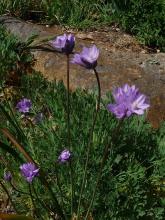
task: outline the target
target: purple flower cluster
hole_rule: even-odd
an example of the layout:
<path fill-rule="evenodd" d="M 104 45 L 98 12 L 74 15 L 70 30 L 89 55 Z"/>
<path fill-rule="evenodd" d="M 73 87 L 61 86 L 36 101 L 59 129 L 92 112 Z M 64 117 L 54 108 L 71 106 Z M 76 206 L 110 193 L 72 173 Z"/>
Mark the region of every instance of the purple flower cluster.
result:
<path fill-rule="evenodd" d="M 58 161 L 62 163 L 64 163 L 70 160 L 71 154 L 69 150 L 66 149 L 62 151 L 58 158 Z"/>
<path fill-rule="evenodd" d="M 20 168 L 22 176 L 24 176 L 24 178 L 25 178 L 27 182 L 31 183 L 32 182 L 34 177 L 36 177 L 39 173 L 39 168 L 37 168 L 35 164 L 28 162 L 30 163 L 26 163 L 20 166 Z"/>
<path fill-rule="evenodd" d="M 81 53 L 76 53 L 73 58 L 71 62 L 82 66 L 88 69 L 94 69 L 97 65 L 97 61 L 99 54 L 99 50 L 94 44 L 92 47 L 86 48 L 88 47 L 83 47 L 83 49 Z M 65 34 L 63 35 L 57 36 L 54 40 L 50 41 L 50 43 L 52 46 L 53 47 L 59 49 L 67 55 L 71 54 L 74 48 L 75 44 L 75 37 L 71 34 L 67 35 Z"/>
<path fill-rule="evenodd" d="M 24 113 L 28 113 L 32 106 L 31 100 L 26 98 L 21 99 L 17 104 L 16 107 L 18 110 L 20 112 L 26 114 Z"/>
<path fill-rule="evenodd" d="M 75 64 L 77 64 L 84 67 L 88 69 L 94 69 L 97 65 L 97 60 L 99 56 L 99 50 L 94 44 L 92 47 L 86 48 L 88 47 L 83 47 L 83 48 L 82 52 L 78 54 L 78 53 L 74 55 L 74 56 L 71 62 Z"/>
<path fill-rule="evenodd" d="M 75 44 L 75 37 L 71 34 L 68 35 L 64 34 L 65 35 L 57 36 L 54 40 L 50 41 L 50 42 L 53 47 L 59 49 L 63 52 L 68 55 L 71 54 L 74 48 Z"/>
<path fill-rule="evenodd" d="M 107 105 L 107 109 L 114 114 L 116 118 L 121 119 L 126 117 L 130 117 L 133 114 L 142 115 L 146 109 L 150 106 L 145 95 L 140 93 L 138 88 L 134 87 L 136 85 L 130 86 L 126 84 L 122 87 L 117 88 L 112 92 L 115 103 Z M 97 65 L 97 60 L 99 56 L 99 49 L 94 45 L 88 48 L 84 46 L 81 53 L 76 53 L 71 61 L 73 64 L 77 64 L 84 67 L 88 69 L 95 69 Z M 55 40 L 50 41 L 53 47 L 59 49 L 67 55 L 71 54 L 74 48 L 75 44 L 75 37 L 71 34 L 68 35 L 64 34 L 65 35 L 57 36 Z M 22 175 L 26 180 L 27 182 L 31 183 L 35 177 L 39 175 L 39 168 L 33 163 L 26 163 L 20 166 L 20 170 Z M 23 98 L 17 103 L 16 107 L 18 111 L 25 114 L 29 112 L 32 106 L 31 99 Z M 64 163 L 68 162 L 71 158 L 71 152 L 66 149 L 59 154 L 58 160 L 60 163 Z M 43 119 L 43 113 L 41 112 L 36 115 L 34 119 L 35 123 L 40 123 Z M 7 172 L 3 174 L 6 181 L 11 181 L 12 177 L 11 172 Z"/>
<path fill-rule="evenodd" d="M 140 93 L 138 88 L 135 87 L 135 85 L 131 86 L 130 86 L 127 84 L 126 83 L 123 87 L 117 88 L 112 92 L 113 96 L 116 103 L 114 104 L 108 104 L 107 109 L 114 114 L 119 119 L 130 116 L 133 114 L 141 115 L 145 113 L 143 112 L 150 106 L 147 100 L 146 96 Z"/>

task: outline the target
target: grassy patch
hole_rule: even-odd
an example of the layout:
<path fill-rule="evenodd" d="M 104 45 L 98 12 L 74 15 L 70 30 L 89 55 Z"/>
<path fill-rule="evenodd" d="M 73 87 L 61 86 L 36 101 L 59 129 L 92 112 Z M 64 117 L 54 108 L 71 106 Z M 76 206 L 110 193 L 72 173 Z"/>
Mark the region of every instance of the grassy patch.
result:
<path fill-rule="evenodd" d="M 17 37 L 13 35 L 8 33 L 2 25 L 0 25 L 0 55 L 1 59 L 0 66 L 0 79 L 1 81 L 5 81 L 9 84 L 12 83 L 12 84 L 20 78 L 22 74 L 27 74 L 27 73 L 32 71 L 33 57 L 30 53 L 27 47 L 32 41 L 33 37 L 28 39 L 26 42 L 21 42 Z"/>
<path fill-rule="evenodd" d="M 15 68 L 16 73 L 20 74 L 19 84 L 12 87 L 6 87 L 1 80 L 0 95 L 0 129 L 7 128 L 13 136 L 24 148 L 40 167 L 44 174 L 45 179 L 48 181 L 62 208 L 70 219 L 70 207 L 71 190 L 70 171 L 69 164 L 59 164 L 58 157 L 61 151 L 67 147 L 67 105 L 66 90 L 62 82 L 48 82 L 41 75 L 36 73 L 29 75 L 25 74 L 24 69 L 17 69 L 15 64 L 19 59 L 22 64 L 25 59 L 21 60 L 17 49 L 20 42 L 3 30 L 4 35 L 2 45 L 3 49 L 8 57 L 7 64 L 4 56 L 0 64 L 3 71 L 3 76 L 7 76 Z M 96 195 L 92 215 L 95 220 L 118 219 L 144 219 L 163 220 L 165 216 L 165 211 L 164 207 L 165 203 L 164 197 L 165 191 L 165 162 L 165 123 L 159 130 L 153 130 L 149 124 L 145 121 L 145 117 L 135 116 L 124 120 L 120 131 L 113 140 L 112 145 L 107 155 L 107 159 Z M 0 134 L 0 179 L 9 191 L 13 199 L 16 209 L 19 214 L 27 214 L 35 217 L 36 220 L 45 219 L 51 220 L 52 218 L 46 213 L 44 205 L 38 201 L 43 201 L 51 210 L 55 208 L 55 203 L 52 199 L 50 194 L 37 177 L 34 181 L 33 188 L 37 193 L 38 197 L 35 196 L 35 201 L 37 213 L 34 210 L 33 204 L 29 194 L 29 186 L 20 173 L 19 167 L 26 159 L 9 139 L 5 138 L 1 129 Z M 77 211 L 77 207 L 84 168 L 89 137 L 89 132 L 92 125 L 93 116 L 96 106 L 96 94 L 79 89 L 70 94 L 71 108 L 71 143 L 73 174 L 74 200 L 72 213 Z M 119 122 L 106 108 L 107 104 L 112 102 L 111 94 L 107 94 L 106 98 L 101 101 L 101 106 L 94 131 L 86 182 L 82 200 L 81 210 L 82 216 L 86 211 L 91 199 L 91 195 L 96 181 L 105 145 L 112 141 L 112 135 Z M 17 111 L 16 106 L 17 102 L 24 97 L 32 100 L 32 110 L 24 117 Z M 13 178 L 13 183 L 17 190 L 14 190 L 10 183 L 3 180 L 3 175 L 5 170 L 11 171 Z M 36 117 L 39 113 L 43 113 L 43 118 L 41 122 L 36 123 Z M 10 94 L 10 89 L 15 91 L 14 95 Z M 31 56 L 27 53 L 27 57 Z M 1 192 L 5 192 L 1 188 Z"/>
<path fill-rule="evenodd" d="M 164 213 L 163 205 L 164 185 L 164 138 L 165 126 L 155 132 L 151 129 L 150 125 L 146 123 L 143 117 L 134 117 L 125 121 L 117 139 L 115 140 L 107 161 L 94 205 L 94 219 L 141 219 L 141 217 L 147 218 L 151 216 L 155 219 L 163 219 Z M 21 125 L 21 129 L 27 138 L 25 139 L 7 119 L 1 112 L 1 127 L 7 127 L 45 172 L 47 178 L 53 187 L 61 202 L 60 192 L 57 186 L 57 175 L 60 182 L 62 191 L 64 195 L 65 210 L 69 213 L 70 201 L 70 188 L 69 171 L 68 166 L 57 163 L 58 156 L 61 151 L 66 148 L 67 144 L 66 105 L 66 90 L 62 83 L 52 83 L 48 82 L 38 75 L 33 75 L 32 77 L 22 77 L 22 87 L 19 91 L 19 95 L 15 96 L 12 100 L 11 105 L 15 115 L 17 122 Z M 95 95 L 79 90 L 71 94 L 71 136 L 72 158 L 74 169 L 75 207 L 78 199 L 79 189 L 81 184 L 89 132 L 96 103 Z M 90 160 L 89 169 L 85 192 L 83 195 L 83 203 L 82 212 L 90 201 L 90 197 L 97 174 L 104 147 L 111 138 L 112 133 L 118 122 L 105 108 L 106 104 L 112 99 L 109 97 L 102 101 L 102 106 L 94 132 L 94 142 L 90 156 Z M 18 187 L 25 191 L 27 190 L 27 185 L 18 172 L 21 164 L 17 155 L 13 154 L 7 154 L 1 148 L 1 154 L 8 165 L 8 169 L 12 171 L 15 183 Z M 22 119 L 21 115 L 16 111 L 15 107 L 18 100 L 23 97 L 31 98 L 33 104 L 33 108 L 27 119 Z M 18 208 L 24 213 L 27 213 L 31 203 L 24 195 L 17 198 L 17 193 L 12 192 Z M 43 189 L 37 180 L 35 182 L 35 187 L 39 195 L 43 200 L 47 201 L 48 197 L 47 192 L 44 193 Z M 38 112 L 43 112 L 44 118 L 42 122 L 38 124 L 33 124 L 33 118 Z M 10 112 L 5 102 L 1 102 L 8 113 Z M 1 163 L 1 179 L 5 168 Z M 9 146 L 9 142 L 3 138 L 2 140 Z M 25 159 L 19 154 L 20 159 L 25 161 Z M 44 210 L 41 211 L 45 215 Z"/>
<path fill-rule="evenodd" d="M 29 0 L 25 2 L 17 0 L 13 2 L 9 0 L 3 1 L 0 7 L 0 14 L 5 13 L 7 9 L 11 14 L 15 15 L 24 19 L 30 19 L 38 21 L 46 21 L 49 23 L 65 24 L 73 27 L 84 28 L 90 27 L 98 24 L 102 20 L 103 22 L 106 14 L 108 15 L 108 11 L 110 8 L 110 4 L 105 4 L 104 1 L 96 0 L 94 2 L 90 0 L 75 0 L 67 1 L 69 0 L 64 1 L 56 0 L 48 1 L 50 0 L 37 1 Z"/>
<path fill-rule="evenodd" d="M 109 1 L 103 0 L 72 0 L 68 1 L 68 0 L 63 1 L 59 0 L 51 0 L 35 1 L 31 0 L 25 1 L 21 0 L 21 1 L 2 0 L 0 7 L 0 14 L 4 13 L 9 12 L 13 15 L 20 17 L 24 19 L 28 19 L 36 21 L 43 21 L 49 23 L 64 24 L 73 27 L 81 28 L 81 29 L 105 25 L 109 25 L 113 23 L 113 22 L 117 22 L 124 30 L 137 36 L 141 43 L 150 46 L 159 47 L 164 50 L 165 42 L 165 28 L 165 5 L 164 0 L 151 0 L 147 1 L 143 0 L 124 0 L 126 1 L 114 0 Z"/>
<path fill-rule="evenodd" d="M 121 4 L 121 1 L 116 0 L 114 5 L 115 11 L 114 15 L 115 15 L 119 23 L 125 30 L 137 36 L 138 38 L 143 44 L 155 47 L 155 46 L 163 48 L 165 47 L 165 4 L 164 0 L 157 0 L 159 1 L 151 0 L 147 1 L 143 0 L 132 0 L 122 1 L 126 3 Z"/>

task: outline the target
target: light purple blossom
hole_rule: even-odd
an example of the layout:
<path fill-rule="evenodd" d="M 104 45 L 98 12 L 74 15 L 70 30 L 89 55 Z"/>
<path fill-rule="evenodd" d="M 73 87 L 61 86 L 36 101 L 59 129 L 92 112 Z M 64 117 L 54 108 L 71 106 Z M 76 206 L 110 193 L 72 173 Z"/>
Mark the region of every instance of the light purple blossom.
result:
<path fill-rule="evenodd" d="M 69 161 L 69 160 L 71 156 L 71 154 L 69 150 L 65 149 L 66 150 L 63 150 L 58 158 L 58 161 L 62 163 L 64 163 L 68 161 Z"/>
<path fill-rule="evenodd" d="M 64 35 L 58 36 L 53 40 L 51 41 L 50 42 L 53 47 L 59 49 L 63 52 L 67 54 L 67 55 L 72 53 L 73 50 L 75 45 L 75 39 L 74 35 L 70 34 L 66 35 L 65 33 Z"/>
<path fill-rule="evenodd" d="M 114 104 L 108 104 L 107 109 L 114 114 L 119 119 L 130 116 L 133 114 L 142 115 L 146 109 L 150 107 L 150 106 L 145 95 L 140 93 L 138 88 L 135 87 L 135 85 L 131 86 L 130 86 L 127 84 L 126 84 L 122 87 L 117 88 L 112 92 L 113 96 L 116 103 Z"/>
<path fill-rule="evenodd" d="M 88 69 L 94 69 L 97 65 L 97 61 L 99 54 L 99 50 L 94 44 L 92 47 L 86 48 L 88 47 L 83 47 L 83 48 L 82 52 L 78 54 L 78 53 L 74 55 L 74 56 L 71 62 L 72 63 L 80 65 Z"/>
<path fill-rule="evenodd" d="M 10 182 L 12 178 L 12 175 L 10 171 L 6 172 L 4 174 L 4 179 L 5 181 L 9 181 Z"/>
<path fill-rule="evenodd" d="M 17 104 L 16 107 L 17 108 L 19 112 L 24 113 L 28 113 L 30 109 L 32 106 L 31 100 L 26 98 L 21 99 Z"/>
<path fill-rule="evenodd" d="M 31 183 L 32 182 L 34 177 L 36 177 L 39 173 L 39 168 L 36 167 L 36 165 L 30 162 L 28 163 L 26 163 L 20 166 L 20 168 L 22 176 L 24 176 L 24 178 L 25 178 L 27 182 Z"/>

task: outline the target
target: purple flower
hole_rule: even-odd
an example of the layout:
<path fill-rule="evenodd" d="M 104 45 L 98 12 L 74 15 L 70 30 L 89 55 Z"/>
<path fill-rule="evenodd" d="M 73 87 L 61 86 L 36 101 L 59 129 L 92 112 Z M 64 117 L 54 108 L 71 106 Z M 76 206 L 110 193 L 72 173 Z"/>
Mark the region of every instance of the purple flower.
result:
<path fill-rule="evenodd" d="M 31 183 L 34 177 L 38 175 L 39 173 L 39 168 L 36 167 L 36 165 L 30 162 L 31 163 L 26 163 L 20 166 L 20 168 L 22 176 L 24 176 L 27 182 Z"/>
<path fill-rule="evenodd" d="M 124 86 L 120 88 L 116 88 L 113 92 L 113 96 L 116 103 L 114 104 L 108 104 L 107 109 L 114 114 L 119 119 L 130 116 L 133 114 L 141 115 L 145 113 L 143 112 L 150 106 L 147 100 L 146 96 L 140 93 L 138 88 L 135 87 L 135 85 L 131 86 L 130 86 L 127 84 L 124 85 Z"/>
<path fill-rule="evenodd" d="M 94 69 L 97 65 L 97 61 L 99 54 L 99 50 L 94 44 L 92 47 L 86 48 L 88 47 L 83 47 L 83 49 L 81 53 L 77 54 L 75 54 L 71 62 L 72 63 L 80 65 L 88 69 Z"/>
<path fill-rule="evenodd" d="M 24 113 L 28 113 L 30 109 L 32 106 L 31 100 L 26 98 L 21 99 L 17 104 L 16 107 L 17 108 L 19 112 Z"/>
<path fill-rule="evenodd" d="M 70 159 L 71 155 L 70 151 L 66 149 L 64 150 L 63 150 L 58 158 L 58 161 L 62 163 L 64 163 L 68 161 Z"/>
<path fill-rule="evenodd" d="M 75 45 L 75 37 L 71 34 L 68 35 L 64 34 L 65 35 L 57 36 L 54 40 L 50 41 L 50 42 L 53 47 L 59 49 L 63 52 L 68 55 L 71 54 Z"/>
<path fill-rule="evenodd" d="M 12 175 L 10 171 L 6 172 L 4 174 L 4 180 L 9 181 L 10 182 L 12 178 Z"/>

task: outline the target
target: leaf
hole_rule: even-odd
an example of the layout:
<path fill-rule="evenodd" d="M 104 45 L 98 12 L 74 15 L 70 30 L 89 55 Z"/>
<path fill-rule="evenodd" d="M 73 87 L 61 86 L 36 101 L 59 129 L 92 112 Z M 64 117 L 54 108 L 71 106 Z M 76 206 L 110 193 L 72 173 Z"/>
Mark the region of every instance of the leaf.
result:
<path fill-rule="evenodd" d="M 0 141 L 0 147 L 3 151 L 7 152 L 12 155 L 15 159 L 16 160 L 20 160 L 18 161 L 23 162 L 23 160 L 18 153 L 19 152 L 16 152 L 13 148 L 6 144 Z"/>
<path fill-rule="evenodd" d="M 34 39 L 35 41 L 38 37 L 38 34 L 31 34 L 33 35 L 29 37 L 25 43 L 27 47 L 28 46 L 34 42 Z"/>
<path fill-rule="evenodd" d="M 3 220 L 35 220 L 31 217 L 29 217 L 24 215 L 10 214 L 0 214 L 0 219 Z"/>
<path fill-rule="evenodd" d="M 114 162 L 114 163 L 119 164 L 123 157 L 122 155 L 118 154 L 115 159 Z"/>
<path fill-rule="evenodd" d="M 12 119 L 8 112 L 6 111 L 4 106 L 1 104 L 0 103 L 0 108 L 2 112 L 6 118 L 12 125 L 16 130 L 18 132 L 20 132 L 17 126 L 13 120 Z"/>
<path fill-rule="evenodd" d="M 8 112 L 6 110 L 4 106 L 0 104 L 0 109 L 6 118 L 8 120 L 18 133 L 19 135 L 25 138 L 26 138 L 19 127 L 17 121 L 12 119 L 12 118 Z"/>
<path fill-rule="evenodd" d="M 27 160 L 28 161 L 34 163 L 35 163 L 33 159 L 31 157 L 26 151 L 23 147 L 24 146 L 21 146 L 13 136 L 8 130 L 9 129 L 3 128 L 1 129 L 5 137 L 7 137 L 11 142 L 19 151 L 19 153 L 20 151 Z"/>

